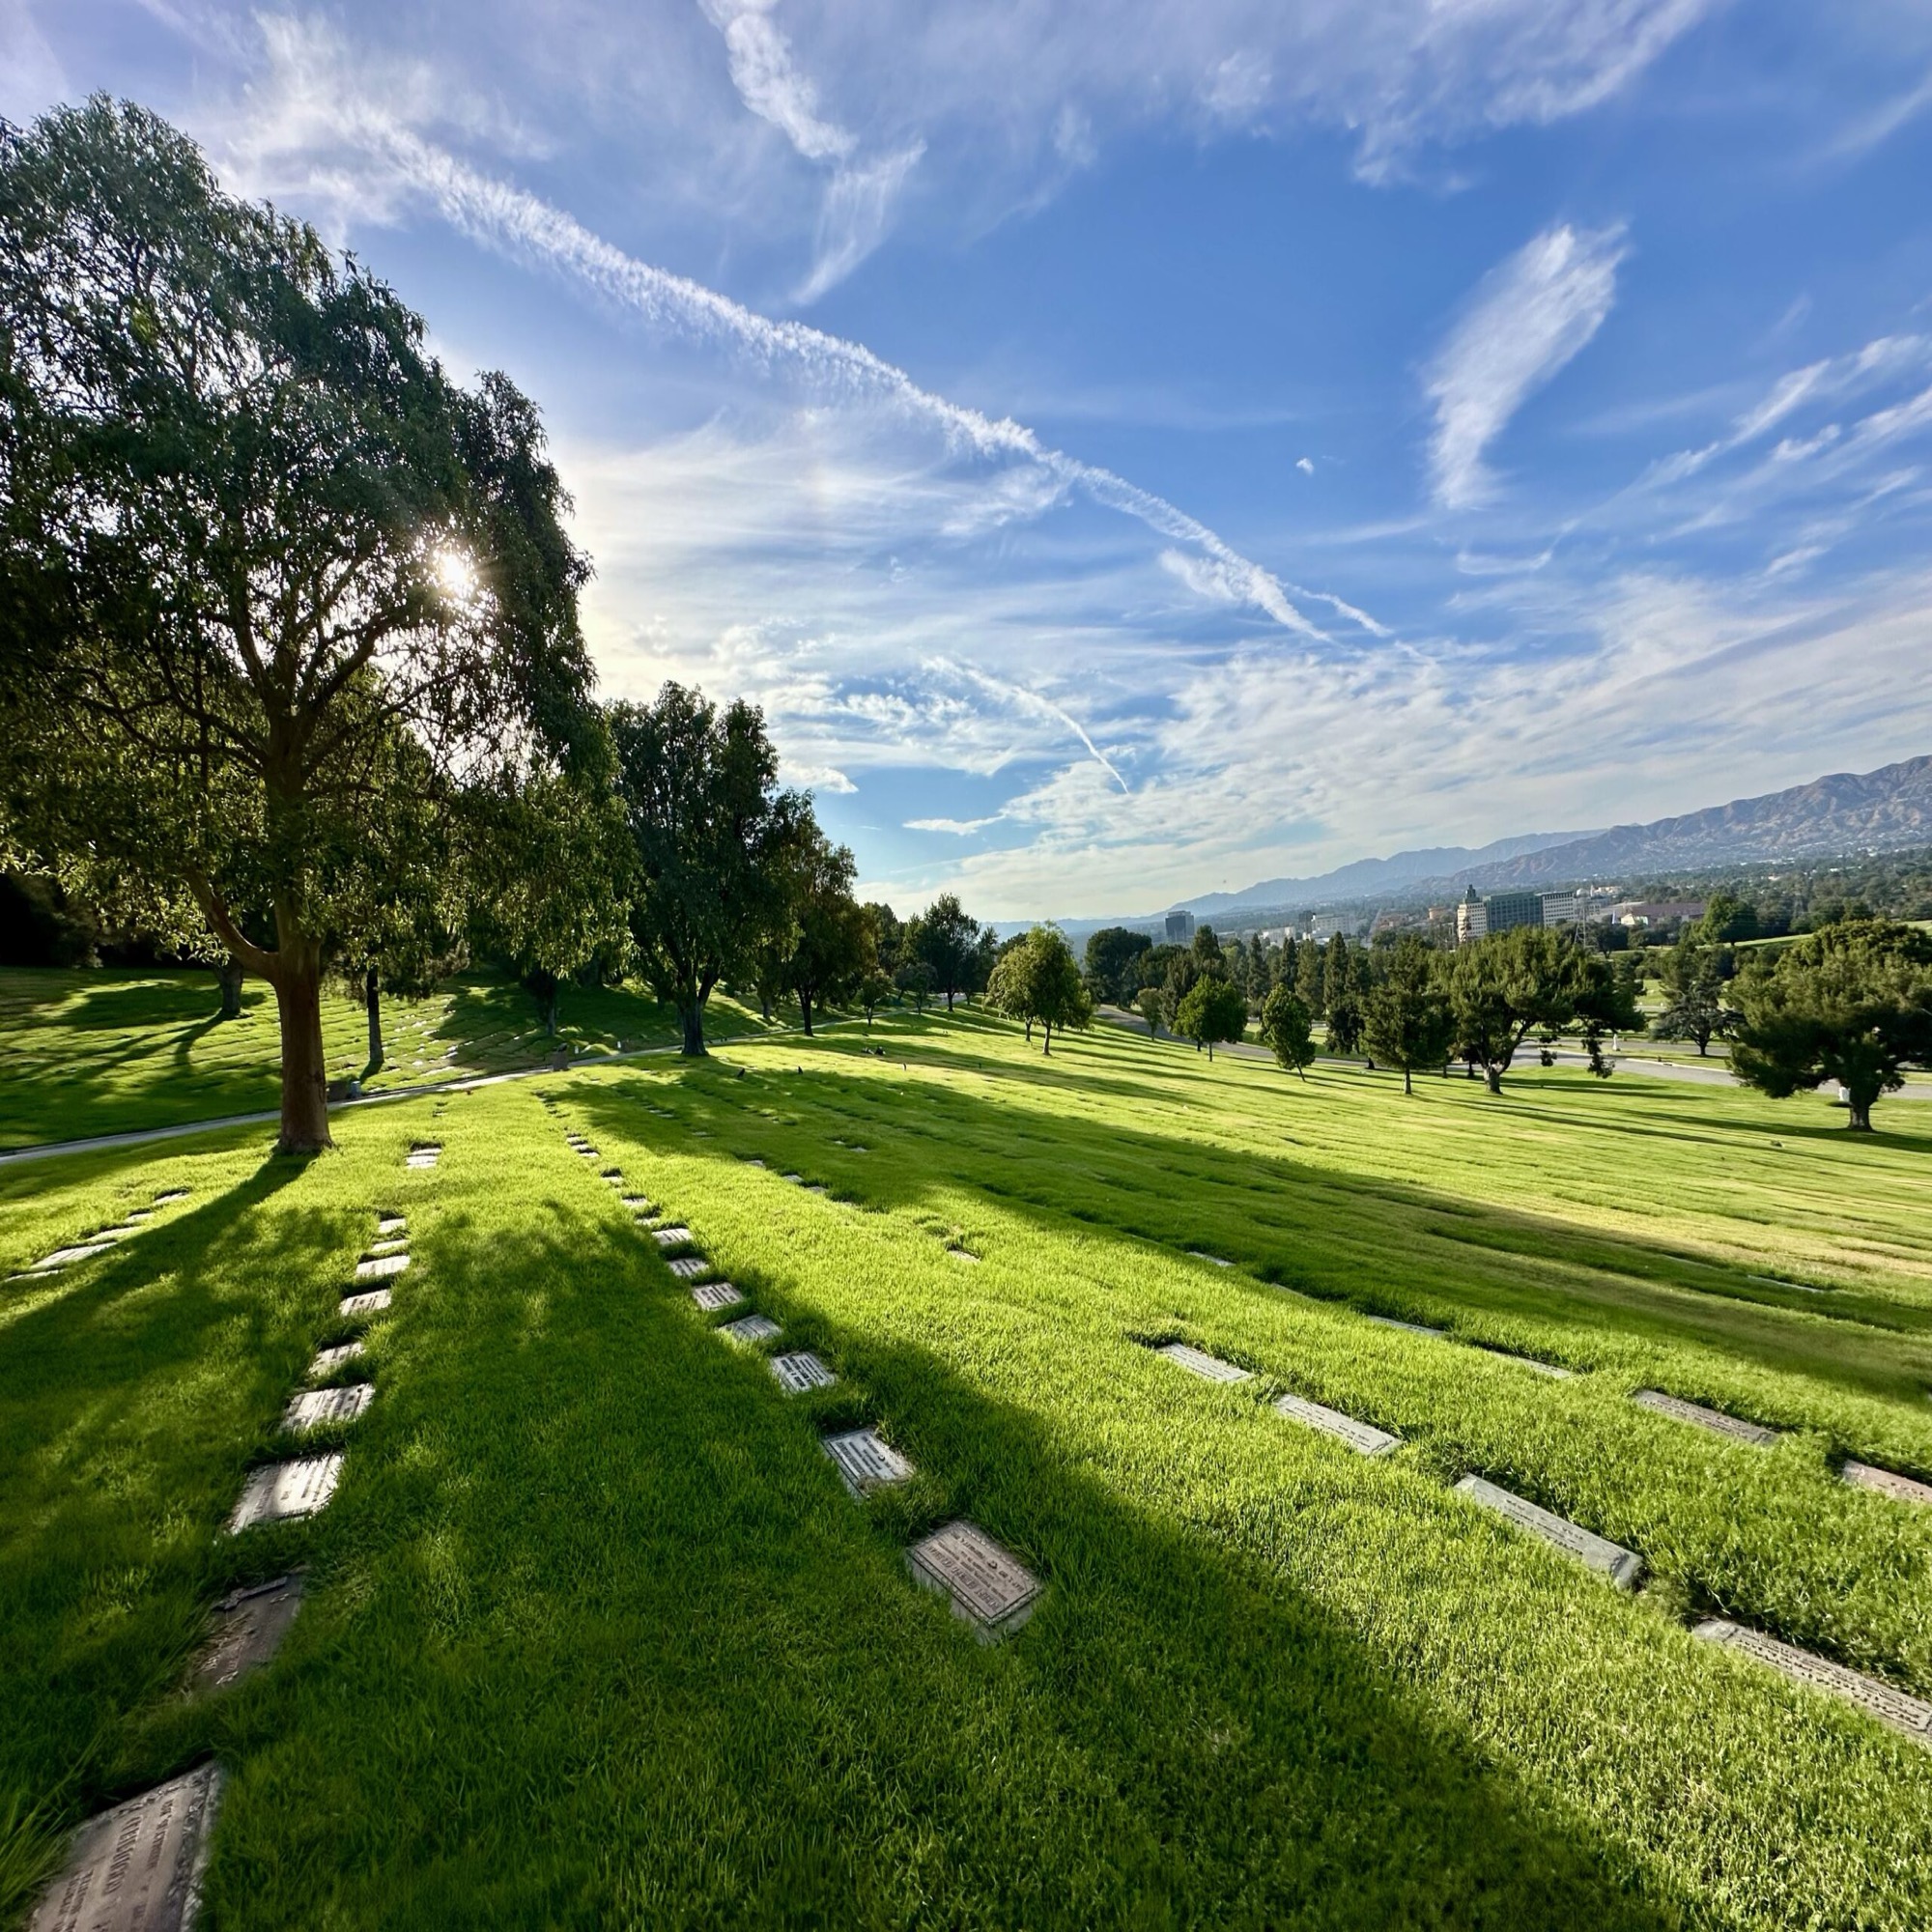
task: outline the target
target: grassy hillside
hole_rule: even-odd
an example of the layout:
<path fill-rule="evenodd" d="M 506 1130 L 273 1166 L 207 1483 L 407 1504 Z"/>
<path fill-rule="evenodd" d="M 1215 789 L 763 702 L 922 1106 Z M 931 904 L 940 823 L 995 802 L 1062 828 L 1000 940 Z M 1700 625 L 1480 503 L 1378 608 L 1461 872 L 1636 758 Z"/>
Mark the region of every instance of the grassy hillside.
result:
<path fill-rule="evenodd" d="M 933 1020 L 822 1040 L 742 1044 L 706 1065 L 618 1065 L 345 1117 L 338 1152 L 305 1166 L 267 1158 L 260 1132 L 0 1172 L 0 1267 L 15 1268 L 179 1185 L 192 1190 L 99 1261 L 0 1292 L 0 1879 L 18 1909 L 64 1824 L 215 1748 L 232 1774 L 207 1882 L 214 1924 L 1056 1924 L 1916 1926 L 1932 1904 L 1932 1752 L 1688 1634 L 1712 1609 L 1932 1693 L 1932 1515 L 1837 1481 L 1840 1456 L 1932 1473 L 1932 1119 L 1898 1105 L 1874 1142 L 1842 1134 L 1826 1103 L 1560 1070 L 1519 1075 L 1498 1102 L 1473 1083 L 1278 1071 L 1102 1030 L 1039 1055 L 990 1022 Z M 285 1444 L 278 1424 L 382 1209 L 408 1213 L 412 1258 L 364 1361 L 377 1387 L 332 1507 L 307 1524 L 219 1535 L 247 1466 Z M 839 1379 L 810 1397 L 784 1398 L 756 1350 L 721 1340 L 598 1172 L 609 1167 L 692 1227 L 722 1268 Z M 1004 1542 L 1046 1582 L 1032 1623 L 991 1649 L 906 1578 L 906 1544 L 959 1515 Z M 219 1700 L 177 1689 L 215 1595 L 305 1562 L 311 1594 L 277 1663 Z M 1635 1598 L 1475 1510 L 1449 1484 L 1475 1470 L 1642 1552 L 1653 1576 Z M 816 1444 L 821 1430 L 870 1421 L 917 1466 L 907 1487 L 854 1504 Z M 1762 1450 L 1709 1436 L 1631 1404 L 1639 1385 L 1698 1399 L 1786 1432 Z M 1397 1432 L 1404 1446 L 1370 1462 L 1271 1411 L 1291 1390 Z M 1151 1350 L 1179 1338 L 1253 1371 L 1235 1387 L 1196 1381 Z M 444 1143 L 435 1171 L 404 1170 L 412 1140 Z M 1445 1325 L 1443 1339 L 1376 1325 L 1369 1312 Z M 1552 1381 L 1504 1350 L 1577 1372 Z"/>
<path fill-rule="evenodd" d="M 0 969 L 0 1149 L 273 1109 L 278 1103 L 279 1046 L 274 997 L 264 981 L 244 981 L 240 1017 L 223 1023 L 212 972 L 148 970 L 134 972 Z M 562 1043 L 584 1051 L 677 1042 L 675 1014 L 635 988 L 564 989 L 558 1039 L 547 1038 L 535 1001 L 519 986 L 480 973 L 461 978 L 426 1001 L 384 1001 L 385 1065 L 365 1085 L 368 1092 L 535 1065 Z M 329 1078 L 363 1075 L 368 1060 L 366 1011 L 337 987 L 323 1000 Z M 718 993 L 709 1004 L 710 1026 L 718 1037 L 764 1030 L 755 1012 Z"/>

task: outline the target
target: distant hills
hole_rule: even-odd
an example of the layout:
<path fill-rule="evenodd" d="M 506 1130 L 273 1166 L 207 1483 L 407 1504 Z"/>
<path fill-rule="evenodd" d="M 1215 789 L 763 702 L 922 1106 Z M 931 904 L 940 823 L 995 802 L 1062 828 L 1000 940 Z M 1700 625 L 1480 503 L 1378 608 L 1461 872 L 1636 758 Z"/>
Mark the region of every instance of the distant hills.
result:
<path fill-rule="evenodd" d="M 1864 774 L 1833 774 L 1804 785 L 1657 821 L 1594 831 L 1521 835 L 1476 848 L 1427 848 L 1358 862 L 1314 877 L 1266 879 L 1240 891 L 1210 894 L 1176 902 L 1204 921 L 1271 923 L 1298 910 L 1342 908 L 1372 900 L 1412 902 L 1460 896 L 1471 884 L 1481 893 L 1512 887 L 1554 888 L 1575 883 L 1630 881 L 1718 864 L 1822 857 L 1932 844 L 1932 756 L 1921 756 Z M 1085 919 L 1062 923 L 1074 941 L 1103 923 L 1147 926 L 1161 915 L 1145 914 L 1109 921 Z"/>

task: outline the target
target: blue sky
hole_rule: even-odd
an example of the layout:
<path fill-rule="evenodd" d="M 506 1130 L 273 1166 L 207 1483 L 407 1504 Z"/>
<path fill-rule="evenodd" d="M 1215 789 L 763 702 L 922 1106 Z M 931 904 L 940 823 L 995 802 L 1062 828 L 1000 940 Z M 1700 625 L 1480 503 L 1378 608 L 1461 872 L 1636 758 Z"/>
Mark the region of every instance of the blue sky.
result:
<path fill-rule="evenodd" d="M 196 135 L 231 185 L 308 217 L 396 284 L 458 373 L 503 367 L 542 405 L 598 576 L 584 616 L 606 694 L 645 696 L 668 675 L 755 699 L 868 891 L 907 910 L 952 886 L 983 917 L 1124 912 L 1392 849 L 1649 818 L 1932 750 L 1932 9 L 1916 0 L 446 0 L 284 9 L 181 0 L 0 0 L 0 112 L 17 120 L 97 89 L 140 99 Z"/>

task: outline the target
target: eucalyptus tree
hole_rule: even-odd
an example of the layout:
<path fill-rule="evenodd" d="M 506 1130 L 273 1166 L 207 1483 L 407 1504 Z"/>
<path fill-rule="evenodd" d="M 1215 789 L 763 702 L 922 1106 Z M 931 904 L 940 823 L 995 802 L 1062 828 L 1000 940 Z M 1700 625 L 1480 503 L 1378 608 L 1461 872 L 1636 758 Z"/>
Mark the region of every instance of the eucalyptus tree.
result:
<path fill-rule="evenodd" d="M 424 324 L 387 287 L 300 224 L 222 192 L 194 144 L 145 110 L 98 99 L 0 134 L 0 810 L 5 843 L 101 905 L 166 904 L 182 940 L 215 941 L 276 994 L 282 1049 L 281 1148 L 308 1151 L 329 1143 L 320 1002 L 327 973 L 357 943 L 356 908 L 437 895 L 441 883 L 420 864 L 416 826 L 473 785 L 570 767 L 590 684 L 576 606 L 588 567 L 564 531 L 568 505 L 532 406 L 499 374 L 461 387 L 424 348 Z M 241 912 L 264 908 L 274 943 L 250 938 Z"/>

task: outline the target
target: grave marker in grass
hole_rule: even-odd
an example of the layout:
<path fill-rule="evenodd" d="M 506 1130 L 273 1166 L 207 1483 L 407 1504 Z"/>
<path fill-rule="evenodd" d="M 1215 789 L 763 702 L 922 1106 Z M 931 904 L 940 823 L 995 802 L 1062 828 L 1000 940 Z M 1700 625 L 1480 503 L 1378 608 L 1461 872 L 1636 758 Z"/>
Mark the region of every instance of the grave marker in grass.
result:
<path fill-rule="evenodd" d="M 720 1281 L 700 1284 L 691 1289 L 692 1298 L 698 1307 L 708 1313 L 713 1313 L 741 1304 L 746 1298 L 732 1283 Z"/>
<path fill-rule="evenodd" d="M 283 1428 L 292 1433 L 304 1433 L 328 1424 L 345 1424 L 358 1419 L 373 1399 L 373 1384 L 359 1383 L 303 1392 L 293 1398 L 284 1413 Z"/>
<path fill-rule="evenodd" d="M 722 1325 L 719 1332 L 739 1344 L 750 1345 L 777 1336 L 781 1332 L 780 1323 L 762 1314 L 753 1314 Z"/>
<path fill-rule="evenodd" d="M 320 1380 L 335 1373 L 364 1352 L 366 1344 L 359 1338 L 341 1345 L 322 1350 L 314 1357 L 308 1367 L 307 1378 L 311 1380 Z"/>
<path fill-rule="evenodd" d="M 1879 1680 L 1722 1618 L 1710 1618 L 1695 1626 L 1695 1635 L 1743 1653 L 1774 1668 L 1791 1680 L 1855 1704 L 1893 1728 L 1922 1744 L 1932 1745 L 1932 1705 Z"/>
<path fill-rule="evenodd" d="M 1174 1364 L 1202 1378 L 1220 1383 L 1229 1384 L 1250 1379 L 1250 1372 L 1181 1342 L 1172 1342 L 1159 1348 L 1156 1352 Z"/>
<path fill-rule="evenodd" d="M 874 1489 L 904 1483 L 915 1474 L 912 1463 L 880 1438 L 874 1429 L 864 1428 L 821 1438 L 821 1444 L 854 1499 L 861 1499 Z"/>
<path fill-rule="evenodd" d="M 1652 1389 L 1639 1389 L 1633 1394 L 1633 1402 L 1652 1411 L 1753 1446 L 1767 1446 L 1776 1440 L 1778 1431 L 1734 1417 L 1713 1408 Z"/>
<path fill-rule="evenodd" d="M 802 1350 L 774 1356 L 768 1361 L 771 1372 L 787 1393 L 795 1394 L 832 1385 L 838 1378 L 813 1351 Z"/>
<path fill-rule="evenodd" d="M 668 1264 L 671 1273 L 679 1279 L 693 1281 L 700 1279 L 711 1271 L 711 1264 L 708 1259 L 700 1254 L 688 1254 L 671 1260 Z"/>
<path fill-rule="evenodd" d="M 256 1523 L 291 1520 L 316 1514 L 327 1505 L 336 1488 L 345 1458 L 341 1451 L 267 1465 L 251 1471 L 228 1523 L 229 1534 L 238 1534 Z"/>
<path fill-rule="evenodd" d="M 921 1585 L 946 1597 L 954 1612 L 972 1625 L 981 1639 L 989 1641 L 1010 1634 L 1027 1622 L 1041 1594 L 1041 1585 L 1017 1558 L 972 1523 L 957 1520 L 913 1546 L 907 1552 L 908 1569 Z"/>
<path fill-rule="evenodd" d="M 1476 1475 L 1467 1475 L 1455 1485 L 1457 1492 L 1604 1575 L 1619 1589 L 1633 1589 L 1643 1575 L 1644 1565 L 1639 1555 Z"/>
<path fill-rule="evenodd" d="M 339 1303 L 339 1314 L 344 1318 L 355 1319 L 386 1311 L 392 1304 L 392 1292 L 386 1289 L 368 1291 L 344 1297 Z"/>
<path fill-rule="evenodd" d="M 1914 1478 L 1854 1460 L 1848 1460 L 1841 1470 L 1841 1479 L 1850 1485 L 1874 1491 L 1898 1500 L 1921 1505 L 1932 1504 L 1932 1486 Z"/>
<path fill-rule="evenodd" d="M 1333 1436 L 1360 1454 L 1371 1456 L 1381 1455 L 1399 1446 L 1399 1437 L 1342 1412 L 1293 1394 L 1284 1394 L 1273 1406 L 1277 1413 Z"/>
<path fill-rule="evenodd" d="M 1376 1324 L 1430 1339 L 1448 1339 L 1448 1331 L 1405 1320 L 1369 1313 L 1364 1319 Z"/>
<path fill-rule="evenodd" d="M 358 1280 L 388 1278 L 399 1274 L 407 1269 L 411 1259 L 406 1251 L 386 1254 L 366 1256 L 355 1264 L 355 1278 Z"/>
<path fill-rule="evenodd" d="M 653 1231 L 653 1237 L 660 1247 L 667 1250 L 693 1243 L 696 1238 L 690 1227 L 680 1224 L 675 1224 Z"/>
<path fill-rule="evenodd" d="M 89 1820 L 75 1834 L 66 1867 L 47 1889 L 30 1924 L 30 1932 L 187 1932 L 199 1911 L 201 1882 L 221 1788 L 220 1768 L 211 1761 Z"/>
<path fill-rule="evenodd" d="M 379 1218 L 376 1231 L 379 1237 L 387 1237 L 404 1234 L 407 1227 L 406 1217 L 401 1215 L 385 1214 Z"/>
<path fill-rule="evenodd" d="M 300 1573 L 292 1573 L 267 1582 L 230 1592 L 216 1606 L 210 1640 L 195 1663 L 191 1683 L 193 1690 L 207 1691 L 224 1689 L 270 1661 L 293 1623 L 302 1598 L 304 1580 Z"/>

